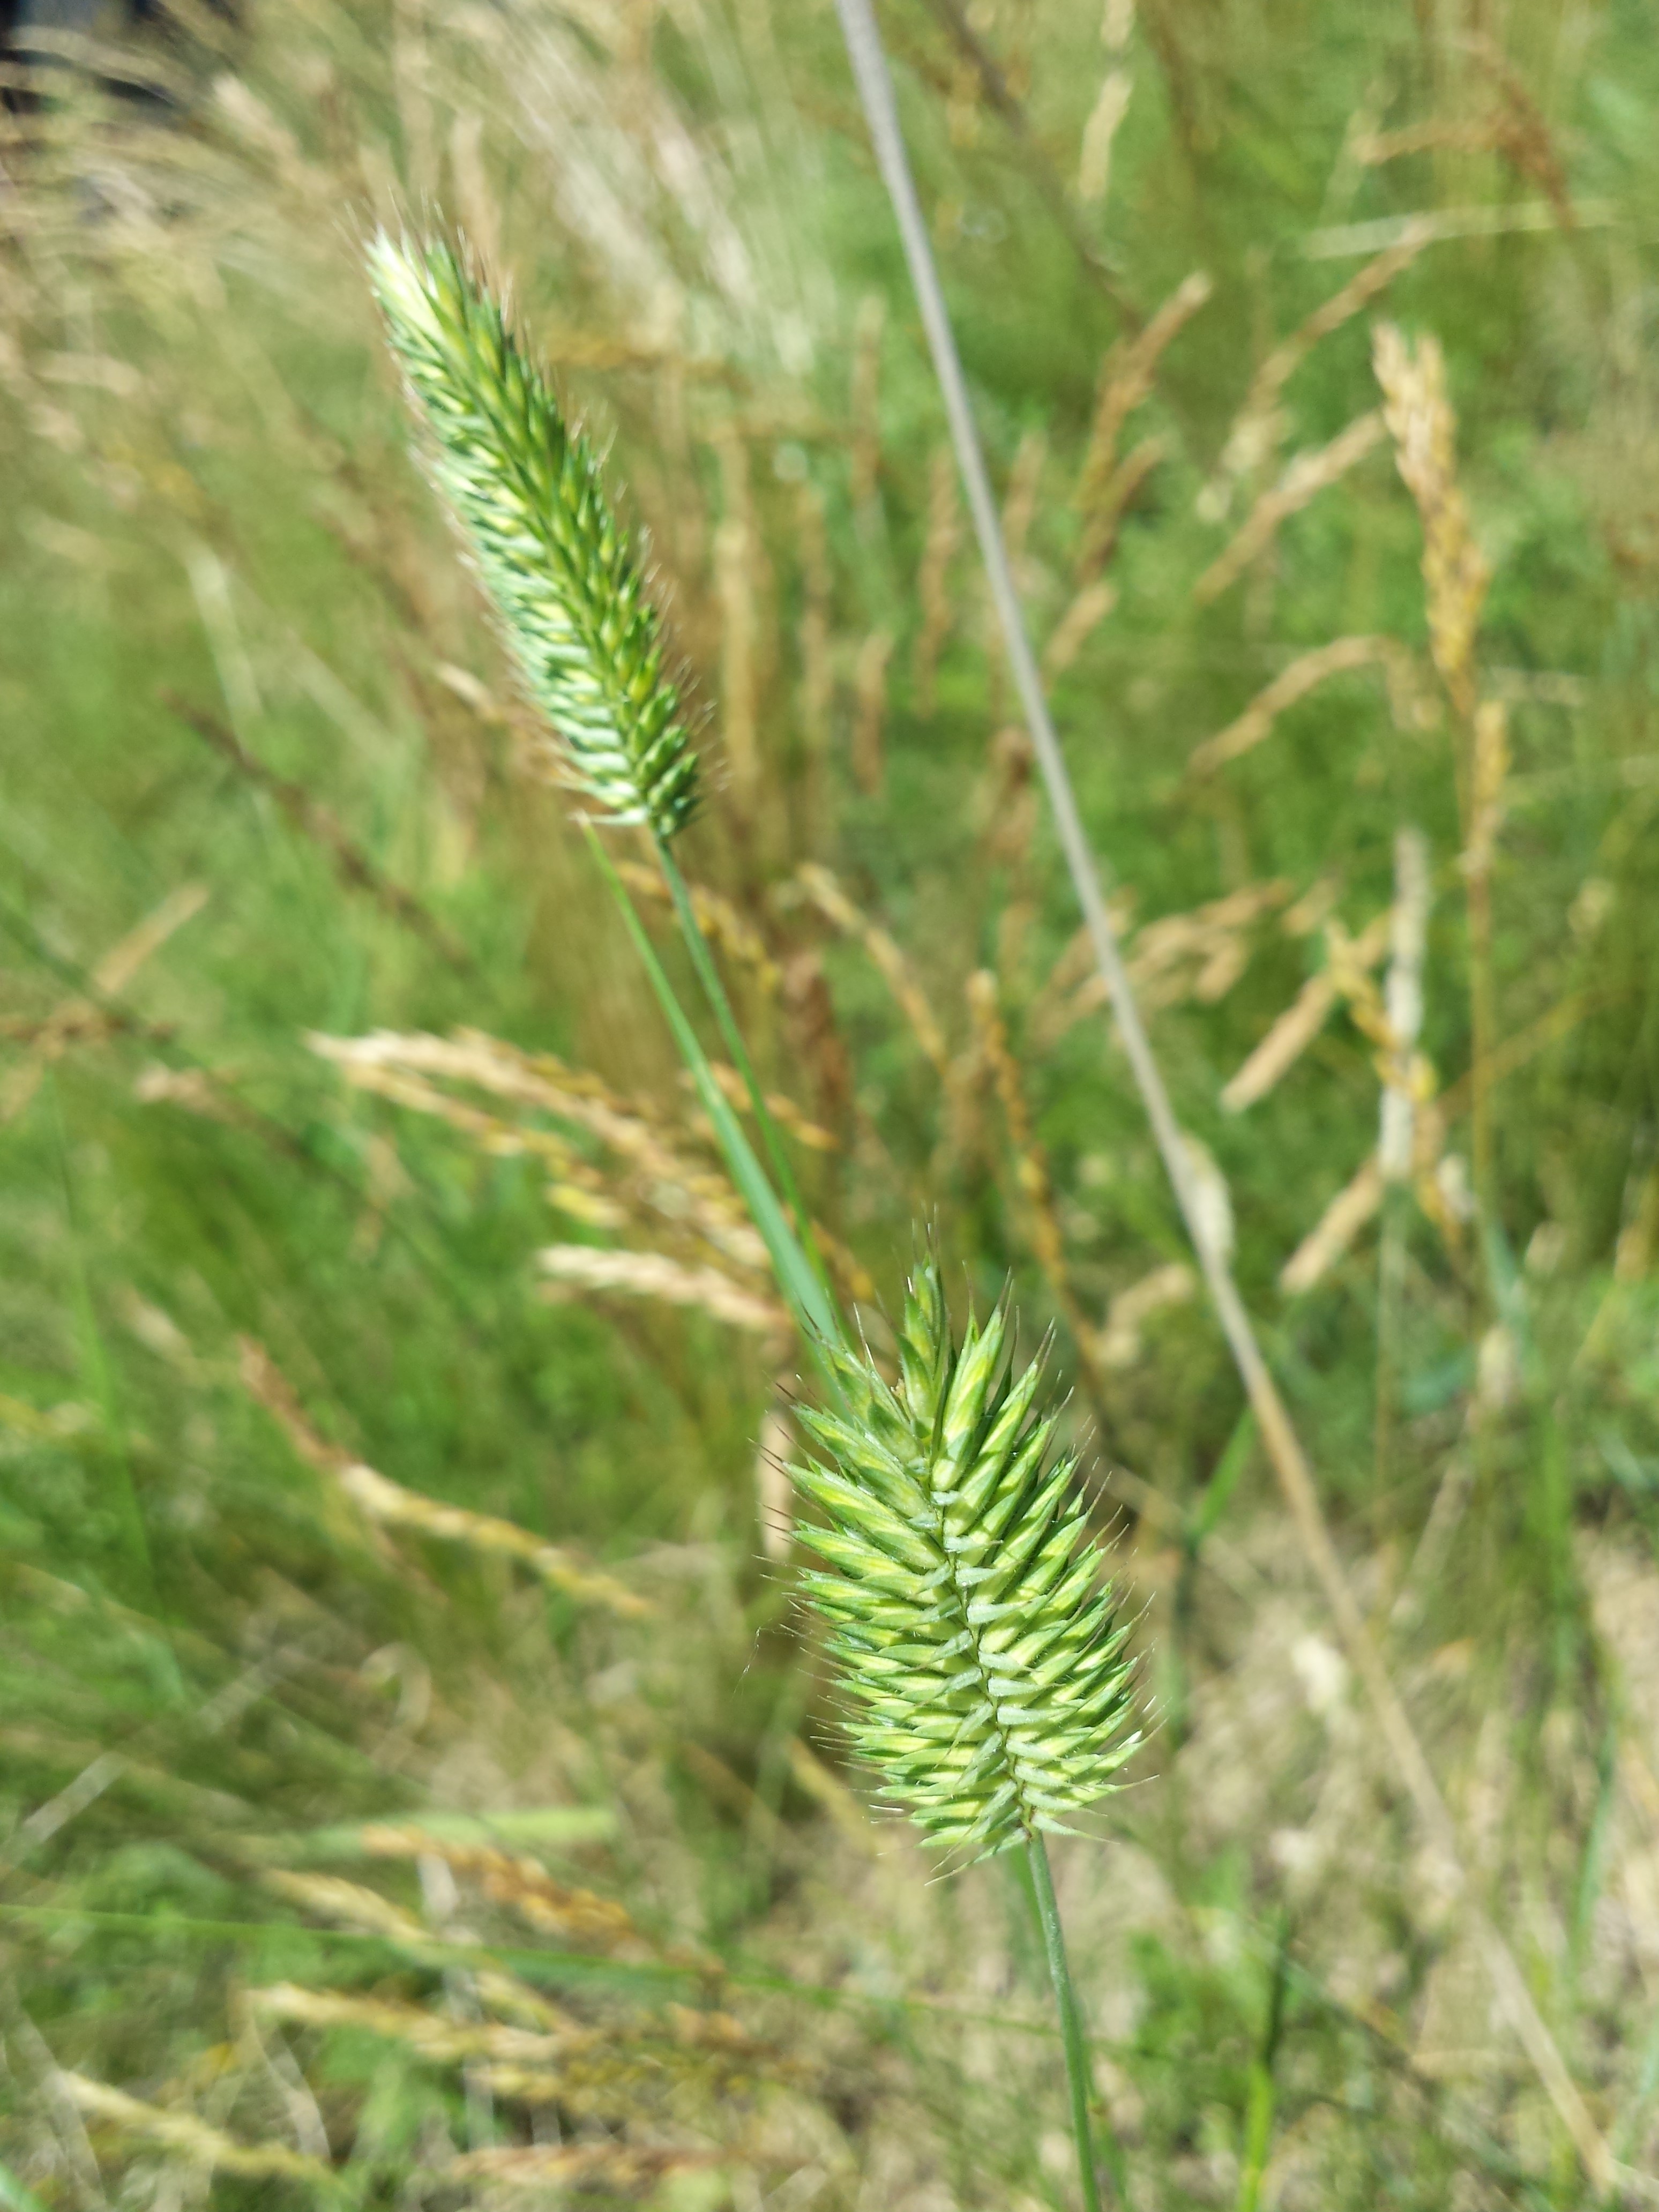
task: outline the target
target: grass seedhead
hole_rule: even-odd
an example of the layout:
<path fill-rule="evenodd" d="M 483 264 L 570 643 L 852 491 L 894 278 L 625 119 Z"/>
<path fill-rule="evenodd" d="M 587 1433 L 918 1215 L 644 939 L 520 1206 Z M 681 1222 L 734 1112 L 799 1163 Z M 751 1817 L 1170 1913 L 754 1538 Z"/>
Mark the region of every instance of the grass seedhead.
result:
<path fill-rule="evenodd" d="M 854 1752 L 880 1775 L 884 1794 L 939 1844 L 968 1860 L 993 1856 L 1047 1831 L 1067 1832 L 1067 1817 L 1102 1798 L 1139 1740 L 1127 1635 L 1069 1455 L 1050 1457 L 1057 1416 L 1040 1407 L 1043 1356 L 1020 1369 L 1006 1359 L 1009 1314 L 1004 1304 L 954 1346 L 937 1264 L 929 1260 L 915 1273 L 899 1334 L 901 1382 L 891 1389 L 867 1355 L 836 1354 L 846 1413 L 800 1412 L 799 1420 L 820 1455 L 793 1469 L 798 1486 L 825 1517 L 799 1532 L 825 1565 L 802 1578 L 829 1623 L 849 1705 L 847 1728 Z"/>
<path fill-rule="evenodd" d="M 531 696 L 555 729 L 564 775 L 614 823 L 645 825 L 666 842 L 688 823 L 698 806 L 698 762 L 680 716 L 679 693 L 665 674 L 665 641 L 640 563 L 610 507 L 591 446 L 568 425 L 543 374 L 510 327 L 504 311 L 462 255 L 447 245 L 378 234 L 368 252 L 370 276 L 412 398 L 431 435 L 431 474 L 459 525 Z"/>

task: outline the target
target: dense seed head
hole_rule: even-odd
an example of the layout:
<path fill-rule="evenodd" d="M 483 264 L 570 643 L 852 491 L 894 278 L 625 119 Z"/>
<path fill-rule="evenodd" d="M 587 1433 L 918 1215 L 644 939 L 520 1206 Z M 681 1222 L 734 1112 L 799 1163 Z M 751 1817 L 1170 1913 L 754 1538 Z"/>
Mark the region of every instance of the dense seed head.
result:
<path fill-rule="evenodd" d="M 880 1774 L 885 1796 L 940 1844 L 967 1857 L 993 1856 L 1041 1830 L 1065 1831 L 1067 1815 L 1101 1799 L 1136 1745 L 1133 1660 L 1070 1457 L 1051 1457 L 1055 1417 L 1041 1407 L 1042 1358 L 1018 1370 L 1007 1362 L 1006 1307 L 953 1346 L 937 1267 L 922 1265 L 909 1288 L 900 1336 L 901 1382 L 891 1389 L 868 1358 L 834 1352 L 845 1409 L 799 1414 L 817 1455 L 793 1470 L 800 1490 L 823 1513 L 799 1532 L 824 1565 L 803 1580 L 827 1620 L 848 1699 L 847 1728 L 854 1752 Z"/>
<path fill-rule="evenodd" d="M 679 716 L 679 694 L 665 676 L 662 630 L 634 551 L 617 529 L 588 442 L 568 427 L 547 382 L 511 331 L 501 307 L 459 252 L 447 246 L 380 234 L 368 250 L 369 271 L 392 344 L 431 437 L 432 475 L 461 526 L 530 692 L 554 726 L 568 778 L 617 822 L 644 824 L 669 839 L 692 817 L 697 805 L 698 763 Z"/>

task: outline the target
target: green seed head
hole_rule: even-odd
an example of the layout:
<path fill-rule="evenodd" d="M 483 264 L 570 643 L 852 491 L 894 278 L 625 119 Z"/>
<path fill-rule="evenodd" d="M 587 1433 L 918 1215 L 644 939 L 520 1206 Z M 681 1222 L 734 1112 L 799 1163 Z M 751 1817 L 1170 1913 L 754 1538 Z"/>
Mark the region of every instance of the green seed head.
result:
<path fill-rule="evenodd" d="M 798 1532 L 824 1565 L 804 1581 L 828 1621 L 848 1703 L 847 1727 L 854 1752 L 881 1775 L 885 1795 L 939 1844 L 967 1856 L 989 1856 L 1042 1830 L 1066 1831 L 1067 1815 L 1101 1799 L 1137 1744 L 1134 1664 L 1070 1457 L 1050 1458 L 1056 1416 L 1040 1406 L 1041 1357 L 1018 1372 L 1006 1361 L 1006 1306 L 953 1346 L 937 1267 L 922 1265 L 909 1288 L 900 1338 L 901 1383 L 891 1389 L 869 1358 L 834 1352 L 846 1410 L 800 1413 L 818 1455 L 792 1471 L 801 1491 L 823 1515 Z"/>
<path fill-rule="evenodd" d="M 502 308 L 461 256 L 447 246 L 380 234 L 368 252 L 370 277 L 412 397 L 432 435 L 432 475 L 461 526 L 528 688 L 556 730 L 569 780 L 616 822 L 646 824 L 666 840 L 689 822 L 697 805 L 698 763 L 679 718 L 679 694 L 665 676 L 662 630 L 634 551 L 618 531 L 588 442 L 568 427 L 543 375 L 511 331 Z"/>

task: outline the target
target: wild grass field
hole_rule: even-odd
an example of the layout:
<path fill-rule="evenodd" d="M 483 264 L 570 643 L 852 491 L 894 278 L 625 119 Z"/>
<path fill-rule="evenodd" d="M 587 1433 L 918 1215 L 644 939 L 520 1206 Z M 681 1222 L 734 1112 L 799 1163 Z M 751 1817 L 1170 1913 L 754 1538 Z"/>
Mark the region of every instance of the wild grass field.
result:
<path fill-rule="evenodd" d="M 918 1235 L 938 1252 L 959 1319 L 1012 1280 L 1022 1344 L 1053 1331 L 1066 1425 L 1136 1620 L 1148 1741 L 1092 1832 L 1054 1847 L 1112 2199 L 1133 2210 L 1636 2206 L 1659 2199 L 1659 39 L 1642 0 L 884 0 L 899 101 L 1002 510 L 1002 532 L 1206 1224 L 1227 1256 L 1311 1468 L 1317 1514 L 1294 1511 L 1215 1320 L 1078 917 L 960 493 L 946 421 L 830 0 L 167 0 L 142 27 L 15 33 L 0 112 L 0 2202 L 11 2212 L 634 2201 L 696 2212 L 946 2212 L 1076 2204 L 1064 2080 L 1032 1903 L 1012 1860 L 943 1875 L 848 1763 L 818 1623 L 797 1601 L 790 1407 L 818 1387 L 413 440 L 363 267 L 377 226 L 453 226 L 513 307 L 644 534 L 703 760 L 708 803 L 678 851 L 771 1095 L 837 1290 L 884 1364 Z M 609 849 L 684 980 L 643 840 Z"/>

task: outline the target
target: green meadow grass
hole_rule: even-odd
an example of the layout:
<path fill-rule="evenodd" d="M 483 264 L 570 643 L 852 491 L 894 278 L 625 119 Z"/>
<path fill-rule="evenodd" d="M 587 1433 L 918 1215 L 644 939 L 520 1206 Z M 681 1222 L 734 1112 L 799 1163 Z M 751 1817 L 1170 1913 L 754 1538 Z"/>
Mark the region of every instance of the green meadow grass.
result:
<path fill-rule="evenodd" d="M 1073 2187 L 1044 1969 L 1018 1877 L 1002 1865 L 935 1884 L 841 1769 L 833 1683 L 769 1543 L 756 1442 L 799 1350 L 640 1296 L 544 1297 L 536 1255 L 554 1242 L 692 1250 L 672 1193 L 585 1228 L 550 1206 L 532 1157 L 350 1087 L 307 1036 L 480 1030 L 645 1100 L 711 1173 L 717 1158 L 562 796 L 525 773 L 510 671 L 409 453 L 362 240 L 428 198 L 497 237 L 524 321 L 648 532 L 709 798 L 677 849 L 765 941 L 775 988 L 732 961 L 762 1079 L 836 1138 L 795 1167 L 868 1281 L 880 1358 L 911 1255 L 910 1222 L 933 1221 L 959 1320 L 1012 1270 L 1026 1339 L 1057 1322 L 1086 1464 L 1139 1477 L 1162 1502 L 1124 1531 L 1160 1723 L 1101 1844 L 1054 1856 L 1097 2069 L 1131 2203 L 1576 2208 L 1591 2200 L 1540 2087 L 1496 2021 L 1241 1418 L 1218 1333 L 1195 1300 L 1150 1312 L 1092 1403 L 966 987 L 989 968 L 1039 1139 L 1073 1310 L 1104 1330 L 1113 1298 L 1188 1255 L 1126 1069 L 1097 1011 L 1055 1035 L 1042 994 L 1074 927 L 1048 825 L 1020 834 L 1012 717 L 965 532 L 941 574 L 947 629 L 931 713 L 915 683 L 936 458 L 945 441 L 902 267 L 842 58 L 833 9 L 311 5 L 251 11 L 243 33 L 180 14 L 160 53 L 182 80 L 171 120 L 112 105 L 68 73 L 7 120 L 0 337 L 0 2191 L 9 2203 L 492 2202 L 511 2185 L 458 2160 L 536 2143 L 670 2204 L 1065 2205 Z M 1638 2173 L 1655 2173 L 1653 1564 L 1658 1526 L 1654 585 L 1656 63 L 1644 11 L 1526 0 L 1492 33 L 1502 54 L 1411 9 L 1144 4 L 1125 50 L 1128 100 L 1103 204 L 1078 204 L 1085 124 L 1113 64 L 1094 3 L 1000 0 L 970 18 L 1027 119 L 1011 128 L 951 32 L 955 9 L 896 4 L 886 15 L 906 120 L 998 484 L 1044 438 L 1022 583 L 1040 645 L 1073 599 L 1073 503 L 1103 364 L 1126 341 L 1052 210 L 1055 191 L 1150 314 L 1195 267 L 1216 289 L 1161 362 L 1121 448 L 1164 454 L 1124 518 L 1107 573 L 1117 593 L 1056 680 L 1058 717 L 1092 837 L 1143 926 L 1280 878 L 1355 933 L 1389 907 L 1395 836 L 1430 842 L 1423 1048 L 1443 1090 L 1471 1060 L 1454 720 L 1427 644 L 1420 526 L 1385 441 L 1209 605 L 1192 586 L 1291 456 L 1378 404 L 1370 332 L 1380 318 L 1443 346 L 1460 483 L 1493 571 L 1475 653 L 1483 688 L 1509 702 L 1512 763 L 1497 839 L 1493 1203 L 1451 1240 L 1408 1199 L 1399 1310 L 1381 1370 L 1374 1224 L 1310 1290 L 1279 1273 L 1376 1142 L 1374 1048 L 1341 1009 L 1260 1103 L 1229 1114 L 1219 1091 L 1328 952 L 1322 928 L 1253 927 L 1243 971 L 1218 998 L 1186 986 L 1150 1017 L 1182 1118 L 1231 1187 L 1241 1284 L 1313 1457 L 1330 1521 L 1460 1824 L 1467 1858 L 1599 2125 Z M 1314 349 L 1285 386 L 1282 442 L 1218 521 L 1200 495 L 1257 364 L 1364 264 L 1309 249 L 1340 225 L 1480 210 Z M 256 1340 L 325 1442 L 422 1499 L 516 1523 L 650 1601 L 638 1620 L 433 1526 L 377 1522 L 245 1387 L 238 1340 Z M 284 1986 L 553 2037 L 532 1997 L 599 2039 L 540 2103 L 387 2016 L 280 2017 L 256 1993 Z M 1399 727 L 1378 670 L 1313 689 L 1254 750 L 1203 781 L 1185 763 L 1296 656 L 1341 635 L 1401 641 L 1425 717 Z M 891 935 L 956 1065 L 949 1096 L 869 955 L 795 874 L 815 860 Z M 77 2103 L 66 2074 L 332 2178 L 237 2170 Z M 187 722 L 181 705 L 321 807 L 357 856 L 356 875 Z M 1364 134 L 1508 117 L 1510 154 L 1452 147 L 1364 166 Z M 878 789 L 854 773 L 869 640 L 890 635 Z M 190 886 L 206 894 L 129 978 L 100 985 L 112 947 Z M 732 2015 L 754 2047 L 718 2066 L 671 2006 Z M 856 396 L 861 302 L 885 303 L 873 415 Z M 417 1918 L 371 1926 L 373 1908 L 271 1875 L 355 1882 Z M 366 1824 L 418 1828 L 422 1856 L 371 1850 Z M 621 2150 L 709 2155 L 648 2178 Z M 568 1893 L 625 1908 L 631 1932 L 584 1918 Z M 1425 1528 L 1446 1535 L 1387 1624 Z"/>

